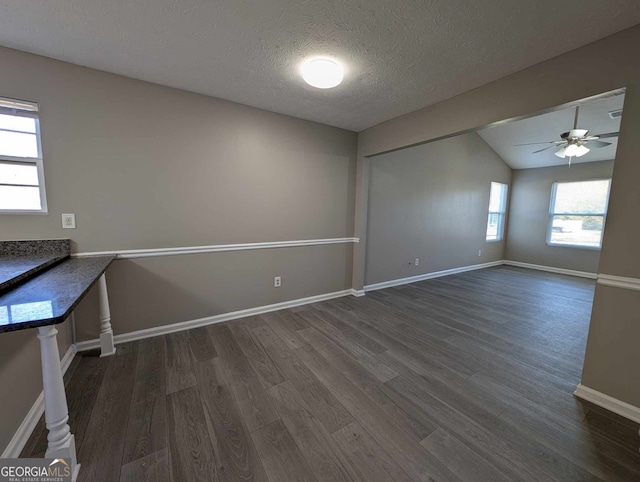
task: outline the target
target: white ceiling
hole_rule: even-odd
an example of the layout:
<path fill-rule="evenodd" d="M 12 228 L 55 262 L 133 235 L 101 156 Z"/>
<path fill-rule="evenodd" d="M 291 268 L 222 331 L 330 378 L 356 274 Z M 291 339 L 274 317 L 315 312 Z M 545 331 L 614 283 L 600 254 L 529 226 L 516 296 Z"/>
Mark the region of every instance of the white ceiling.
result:
<path fill-rule="evenodd" d="M 532 153 L 552 144 L 544 144 L 524 146 L 516 146 L 520 144 L 561 140 L 560 135 L 572 129 L 575 116 L 575 107 L 516 121 L 481 130 L 478 133 L 508 165 L 514 169 L 521 169 L 543 167 L 568 164 L 568 159 L 557 158 L 553 153 L 558 149 L 550 149 L 536 154 Z M 607 114 L 611 111 L 623 108 L 624 95 L 617 95 L 582 104 L 579 111 L 578 128 L 588 129 L 590 135 L 618 132 L 620 127 L 620 119 L 611 120 Z M 618 138 L 607 138 L 602 141 L 611 142 L 610 146 L 594 149 L 580 158 L 573 158 L 572 163 L 592 162 L 615 159 Z"/>
<path fill-rule="evenodd" d="M 0 45 L 48 56 L 86 66 L 225 99 L 357 131 L 458 94 L 606 36 L 640 23 L 640 3 L 636 0 L 526 0 L 319 0 L 305 1 L 283 0 L 113 0 L 3 0 L 0 4 Z M 336 89 L 324 91 L 305 86 L 297 71 L 303 58 L 325 53 L 342 61 L 346 67 L 346 81 Z"/>

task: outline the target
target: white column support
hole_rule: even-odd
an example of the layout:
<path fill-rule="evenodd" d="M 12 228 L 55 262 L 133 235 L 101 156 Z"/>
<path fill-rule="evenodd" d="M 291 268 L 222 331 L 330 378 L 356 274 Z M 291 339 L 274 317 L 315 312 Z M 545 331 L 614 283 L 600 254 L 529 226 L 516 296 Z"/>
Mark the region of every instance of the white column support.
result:
<path fill-rule="evenodd" d="M 46 458 L 63 458 L 67 460 L 72 472 L 72 481 L 76 480 L 80 466 L 77 462 L 74 436 L 71 432 L 68 423 L 68 409 L 56 336 L 58 332 L 54 325 L 38 327 L 41 352 L 41 358 L 45 407 L 45 419 L 48 432 L 48 447 L 45 454 Z"/>
<path fill-rule="evenodd" d="M 116 350 L 114 343 L 113 332 L 110 322 L 111 318 L 106 280 L 106 276 L 103 272 L 98 281 L 98 285 L 100 328 L 100 335 L 101 357 L 109 356 L 115 354 Z"/>

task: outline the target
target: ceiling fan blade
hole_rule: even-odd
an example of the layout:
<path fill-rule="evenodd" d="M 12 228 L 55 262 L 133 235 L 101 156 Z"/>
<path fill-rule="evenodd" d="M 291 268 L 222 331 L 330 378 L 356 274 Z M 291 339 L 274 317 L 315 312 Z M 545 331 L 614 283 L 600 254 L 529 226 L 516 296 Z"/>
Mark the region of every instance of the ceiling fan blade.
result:
<path fill-rule="evenodd" d="M 599 134 L 592 136 L 600 139 L 607 138 L 618 137 L 619 133 L 620 132 L 609 132 L 611 133 Z"/>
<path fill-rule="evenodd" d="M 544 151 L 549 149 L 557 147 L 557 145 L 552 145 L 536 151 L 532 152 L 532 154 L 536 154 Z"/>
<path fill-rule="evenodd" d="M 565 142 L 563 141 L 548 141 L 546 142 L 537 142 L 533 143 L 517 144 L 514 146 L 525 146 L 543 144 L 550 144 L 558 142 Z"/>
<path fill-rule="evenodd" d="M 605 142 L 597 140 L 591 140 L 586 143 L 586 147 L 591 148 L 601 148 L 606 147 L 610 145 L 612 145 L 613 144 L 609 142 Z"/>

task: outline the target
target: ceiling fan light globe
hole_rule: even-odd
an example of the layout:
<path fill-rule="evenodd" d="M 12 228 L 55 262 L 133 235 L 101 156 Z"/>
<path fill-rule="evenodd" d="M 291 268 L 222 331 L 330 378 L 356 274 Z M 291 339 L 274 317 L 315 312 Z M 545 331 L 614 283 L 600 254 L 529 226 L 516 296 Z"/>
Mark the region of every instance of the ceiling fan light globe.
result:
<path fill-rule="evenodd" d="M 575 144 L 570 144 L 565 148 L 564 155 L 566 157 L 575 157 L 579 151 L 579 146 Z"/>
<path fill-rule="evenodd" d="M 565 158 L 565 155 L 566 147 L 563 147 L 554 153 L 554 155 L 560 158 Z"/>
<path fill-rule="evenodd" d="M 576 157 L 581 157 L 591 151 L 590 150 L 590 149 L 585 146 L 581 145 L 579 146 L 578 147 L 575 156 Z"/>

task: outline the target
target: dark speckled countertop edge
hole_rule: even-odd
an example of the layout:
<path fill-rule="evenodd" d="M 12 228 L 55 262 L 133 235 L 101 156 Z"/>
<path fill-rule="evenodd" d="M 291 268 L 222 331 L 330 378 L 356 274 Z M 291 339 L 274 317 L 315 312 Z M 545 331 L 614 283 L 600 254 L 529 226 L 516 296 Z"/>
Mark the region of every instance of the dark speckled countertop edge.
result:
<path fill-rule="evenodd" d="M 70 254 L 63 255 L 56 256 L 40 264 L 5 281 L 0 283 L 0 295 L 16 287 L 21 283 L 28 281 L 31 277 L 36 275 L 42 271 L 53 266 L 58 263 L 70 258 Z"/>
<path fill-rule="evenodd" d="M 75 309 L 85 296 L 88 292 L 95 284 L 98 280 L 102 274 L 104 274 L 114 260 L 116 259 L 115 256 L 105 256 L 99 258 L 111 258 L 108 262 L 100 271 L 95 277 L 95 278 L 85 289 L 82 293 L 76 300 L 67 310 L 64 314 L 56 318 L 62 318 L 54 324 L 58 324 L 65 321 Z"/>
<path fill-rule="evenodd" d="M 65 312 L 51 318 L 32 321 L 29 321 L 14 323 L 7 325 L 0 325 L 0 334 L 34 328 L 59 324 L 65 321 L 71 314 L 93 286 L 116 258 L 115 256 L 100 256 L 86 259 L 93 259 L 100 258 L 105 260 L 106 262 L 102 269 L 96 272 L 92 282 L 87 284 L 80 295 L 75 300 L 65 311 Z"/>
<path fill-rule="evenodd" d="M 0 334 L 5 333 L 19 331 L 27 329 L 36 328 L 47 326 L 60 324 L 64 322 L 68 317 L 70 313 L 65 316 L 61 316 L 46 320 L 26 322 L 15 324 L 0 326 Z"/>
<path fill-rule="evenodd" d="M 0 241 L 0 256 L 25 256 L 44 255 L 48 254 L 53 255 L 69 255 L 71 251 L 70 239 L 65 238 L 61 239 L 27 240 L 8 240 Z"/>

